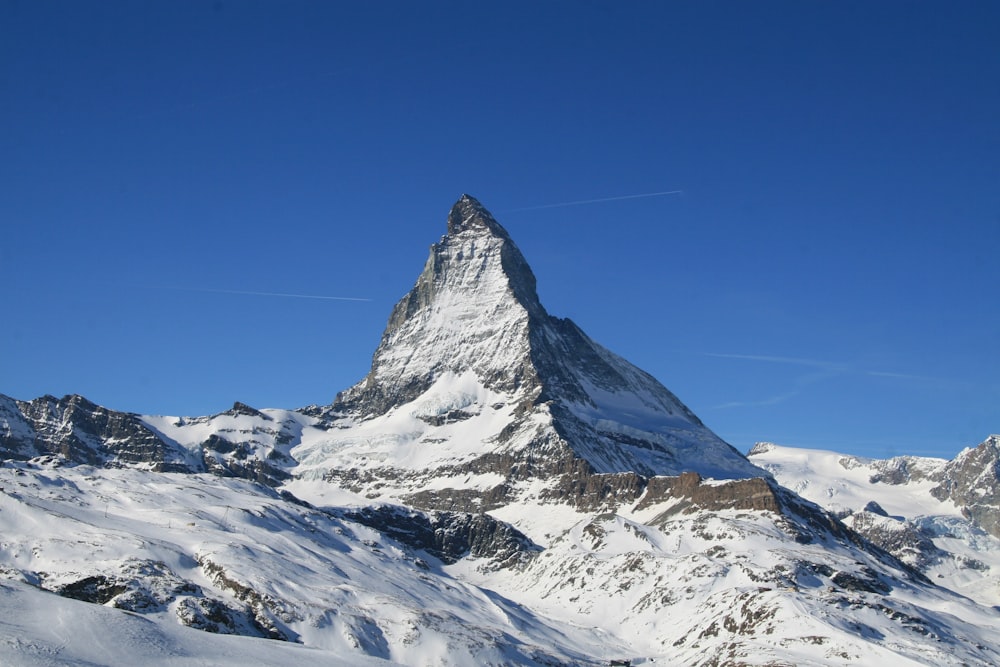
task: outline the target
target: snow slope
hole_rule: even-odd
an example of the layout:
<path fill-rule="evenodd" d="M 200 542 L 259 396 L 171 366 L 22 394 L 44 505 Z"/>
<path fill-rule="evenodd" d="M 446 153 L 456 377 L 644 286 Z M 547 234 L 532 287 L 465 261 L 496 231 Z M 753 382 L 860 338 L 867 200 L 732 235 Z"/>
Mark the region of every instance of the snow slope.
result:
<path fill-rule="evenodd" d="M 397 663 L 360 655 L 341 657 L 327 651 L 290 643 L 208 633 L 170 623 L 157 622 L 144 616 L 62 597 L 18 581 L 0 581 L 0 664 L 22 667 L 148 666 L 153 667 L 244 667 L 248 665 L 296 665 L 304 667 L 389 667 Z"/>
<path fill-rule="evenodd" d="M 934 515 L 961 516 L 960 509 L 950 502 L 942 502 L 930 495 L 930 491 L 937 483 L 928 477 L 934 472 L 943 469 L 948 462 L 943 459 L 920 457 L 897 457 L 897 461 L 905 458 L 909 468 L 917 474 L 903 486 L 905 492 L 900 493 L 900 486 L 873 481 L 886 467 L 887 462 L 840 454 L 832 451 L 780 446 L 772 443 L 759 443 L 748 454 L 752 461 L 772 472 L 783 485 L 801 495 L 836 512 L 850 512 L 862 510 L 868 502 L 875 501 L 891 515 L 907 516 Z"/>
<path fill-rule="evenodd" d="M 638 664 L 851 664 L 874 658 L 894 664 L 987 665 L 1000 661 L 999 612 L 936 587 L 824 526 L 822 515 L 775 486 L 784 514 L 755 510 L 707 510 L 650 492 L 615 511 L 592 512 L 549 501 L 509 505 L 493 513 L 520 525 L 541 550 L 511 567 L 468 555 L 449 564 L 350 518 L 348 512 L 368 502 L 325 481 L 295 481 L 288 485 L 315 505 L 249 481 L 213 476 L 59 465 L 55 459 L 0 466 L 0 604 L 12 611 L 0 625 L 0 656 L 16 664 L 229 664 L 242 657 L 256 664 L 378 664 L 377 659 L 407 665 L 596 665 L 627 658 Z M 721 491 L 740 482 L 701 482 L 710 491 Z M 49 590 L 96 604 L 63 600 Z M 100 642 L 87 641 L 90 632 L 99 633 Z"/>
<path fill-rule="evenodd" d="M 570 623 L 601 628 L 625 640 L 633 657 L 642 657 L 658 664 L 795 664 L 828 665 L 873 664 L 988 665 L 999 659 L 995 640 L 1000 614 L 946 591 L 922 584 L 890 570 L 858 546 L 825 539 L 792 539 L 789 527 L 805 525 L 802 517 L 776 521 L 771 513 L 748 511 L 679 511 L 671 501 L 643 507 L 641 501 L 616 513 L 575 515 L 576 520 L 544 507 L 520 508 L 519 515 L 530 518 L 533 538 L 546 539 L 547 549 L 522 572 L 480 572 L 466 562 L 449 567 L 467 579 L 495 589 L 526 606 Z M 509 507 L 501 515 L 513 519 Z"/>
<path fill-rule="evenodd" d="M 591 665 L 591 655 L 601 657 L 608 643 L 575 635 L 569 629 L 450 576 L 432 556 L 406 548 L 373 529 L 293 501 L 265 487 L 242 480 L 210 476 L 23 463 L 0 467 L 0 573 L 4 578 L 82 598 L 141 615 L 149 623 L 172 627 L 181 623 L 215 632 L 285 639 L 281 644 L 301 643 L 343 660 L 372 656 L 409 665 L 532 664 L 537 658 Z M 33 605 L 56 604 L 47 598 L 28 597 Z M 105 622 L 102 615 L 92 617 L 94 625 Z M 174 631 L 156 630 L 174 637 Z"/>

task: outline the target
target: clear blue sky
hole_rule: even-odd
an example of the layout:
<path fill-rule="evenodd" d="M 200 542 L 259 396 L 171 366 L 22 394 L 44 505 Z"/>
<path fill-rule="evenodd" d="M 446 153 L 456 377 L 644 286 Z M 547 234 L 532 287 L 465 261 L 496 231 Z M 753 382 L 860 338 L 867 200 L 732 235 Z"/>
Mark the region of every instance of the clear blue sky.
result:
<path fill-rule="evenodd" d="M 479 198 L 506 226 L 535 270 L 543 303 L 553 315 L 573 318 L 591 337 L 655 375 L 716 431 L 744 452 L 757 439 L 878 456 L 908 453 L 949 456 L 1000 428 L 1000 3 L 992 2 L 180 2 L 65 2 L 0 0 L 0 276 L 4 289 L 0 343 L 0 392 L 21 399 L 78 392 L 110 408 L 145 413 L 200 415 L 226 410 L 235 399 L 260 407 L 293 407 L 326 402 L 364 376 L 393 304 L 411 288 L 453 202 L 465 191 Z M 672 190 L 683 194 L 524 210 L 529 207 Z M 237 294 L 232 291 L 355 297 L 356 301 Z"/>

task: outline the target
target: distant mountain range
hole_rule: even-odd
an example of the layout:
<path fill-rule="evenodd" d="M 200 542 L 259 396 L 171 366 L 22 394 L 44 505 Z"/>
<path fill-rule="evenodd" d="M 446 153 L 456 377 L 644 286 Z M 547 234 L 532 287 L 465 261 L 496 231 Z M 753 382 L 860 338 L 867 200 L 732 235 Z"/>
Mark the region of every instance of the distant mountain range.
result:
<path fill-rule="evenodd" d="M 184 664 L 200 657 L 215 664 L 598 665 L 616 661 L 661 665 L 818 664 L 1000 665 L 1000 437 L 994 436 L 950 461 L 905 456 L 879 461 L 760 443 L 746 458 L 718 437 L 657 380 L 593 341 L 571 321 L 550 316 L 538 300 L 532 271 L 505 229 L 473 197 L 462 196 L 448 214 L 447 233 L 434 245 L 413 289 L 394 307 L 367 376 L 327 405 L 292 410 L 258 409 L 239 403 L 225 413 L 203 417 L 148 416 L 112 411 L 78 396 L 20 401 L 0 395 L 0 603 L 0 664 Z"/>

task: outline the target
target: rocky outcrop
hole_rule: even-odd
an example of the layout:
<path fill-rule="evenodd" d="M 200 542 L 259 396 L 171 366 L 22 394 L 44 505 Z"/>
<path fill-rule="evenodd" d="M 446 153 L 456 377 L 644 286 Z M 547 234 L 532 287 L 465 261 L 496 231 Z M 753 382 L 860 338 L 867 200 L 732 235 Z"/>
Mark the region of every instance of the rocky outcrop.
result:
<path fill-rule="evenodd" d="M 202 587 L 179 577 L 164 562 L 133 560 L 127 560 L 116 564 L 107 572 L 88 574 L 64 583 L 43 583 L 43 587 L 51 590 L 61 596 L 95 604 L 105 605 L 135 613 L 161 613 L 173 608 L 178 621 L 184 625 L 207 632 L 279 639 L 287 639 L 274 628 L 260 622 L 254 607 L 262 604 L 252 594 L 236 587 L 218 570 L 209 568 L 209 574 L 239 599 L 246 598 L 247 606 L 235 605 L 210 596 Z"/>
<path fill-rule="evenodd" d="M 524 535 L 508 524 L 482 513 L 476 514 L 445 512 L 422 513 L 397 506 L 380 505 L 343 512 L 344 518 L 373 528 L 411 548 L 422 550 L 446 564 L 451 564 L 465 557 L 487 560 L 492 569 L 518 566 L 541 550 Z"/>
<path fill-rule="evenodd" d="M 48 395 L 28 402 L 0 396 L 0 456 L 22 461 L 37 456 L 51 455 L 60 457 L 71 463 L 105 466 L 137 465 L 164 472 L 195 472 L 186 459 L 185 453 L 165 442 L 143 424 L 138 415 L 107 410 L 78 395 L 69 395 L 59 399 Z"/>
<path fill-rule="evenodd" d="M 253 631 L 260 634 L 242 633 L 285 641 L 297 641 L 297 635 L 286 627 L 286 623 L 297 619 L 285 609 L 285 605 L 269 596 L 258 592 L 251 586 L 238 580 L 221 565 L 215 562 L 209 557 L 202 554 L 197 557 L 197 561 L 204 574 L 219 588 L 228 592 L 245 604 L 246 608 L 241 615 L 247 618 Z M 209 620 L 213 620 L 209 615 Z"/>
<path fill-rule="evenodd" d="M 196 473 L 207 472 L 222 476 L 240 477 L 275 487 L 288 479 L 294 461 L 279 448 L 260 448 L 261 433 L 279 444 L 288 444 L 289 436 L 266 414 L 239 402 L 230 410 L 215 416 L 247 417 L 254 425 L 241 433 L 221 426 L 192 448 L 184 447 L 150 427 L 143 416 L 110 410 L 77 395 L 69 395 L 59 399 L 47 395 L 27 402 L 0 395 L 0 459 L 27 460 L 37 457 L 54 457 L 69 464 L 81 464 L 103 467 L 138 467 L 160 472 Z M 207 424 L 213 417 L 190 420 Z"/>
<path fill-rule="evenodd" d="M 945 552 L 935 546 L 930 536 L 912 522 L 890 518 L 884 514 L 884 509 L 882 514 L 869 511 L 856 512 L 844 519 L 844 523 L 872 543 L 892 554 L 904 562 L 922 571 L 946 557 Z"/>
<path fill-rule="evenodd" d="M 756 478 L 744 480 L 736 480 L 718 484 L 704 484 L 699 474 L 691 472 L 675 477 L 656 477 L 649 480 L 646 493 L 635 509 L 641 509 L 672 498 L 682 501 L 673 505 L 670 510 L 671 514 L 701 510 L 717 511 L 722 510 L 760 510 L 778 513 L 782 510 L 777 495 L 776 484 L 764 478 Z"/>
<path fill-rule="evenodd" d="M 929 479 L 934 479 L 940 473 L 935 465 L 928 465 L 928 460 L 910 456 L 899 456 L 888 459 L 872 461 L 869 466 L 874 470 L 870 478 L 871 483 L 880 483 L 898 485 Z"/>
<path fill-rule="evenodd" d="M 974 523 L 996 537 L 1000 537 L 1000 435 L 992 435 L 977 447 L 965 450 L 948 463 L 939 478 L 939 484 L 930 492 L 940 500 L 950 499 L 962 508 L 962 513 Z"/>

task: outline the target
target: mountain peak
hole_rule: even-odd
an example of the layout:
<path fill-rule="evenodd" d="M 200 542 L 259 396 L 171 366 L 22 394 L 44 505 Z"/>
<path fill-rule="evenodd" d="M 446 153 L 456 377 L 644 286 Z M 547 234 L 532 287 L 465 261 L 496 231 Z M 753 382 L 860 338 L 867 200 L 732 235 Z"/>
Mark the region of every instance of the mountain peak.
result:
<path fill-rule="evenodd" d="M 485 231 L 494 236 L 509 240 L 509 234 L 495 219 L 487 209 L 475 198 L 467 194 L 463 194 L 451 209 L 448 216 L 447 227 L 448 236 L 458 235 L 470 231 Z"/>
<path fill-rule="evenodd" d="M 666 474 L 694 470 L 707 477 L 726 478 L 764 475 L 716 435 L 656 379 L 591 340 L 572 321 L 549 316 L 538 299 L 534 274 L 508 233 L 476 199 L 465 194 L 450 208 L 447 234 L 432 246 L 424 268 L 410 292 L 394 308 L 366 378 L 334 399 L 333 411 L 363 421 L 388 417 L 396 409 L 436 428 L 458 418 L 464 421 L 464 458 L 502 450 L 509 456 L 521 451 L 531 460 L 533 447 L 564 447 L 597 471 Z M 406 438 L 424 433 L 424 426 L 413 423 Z M 497 406 L 517 406 L 510 415 L 500 418 Z M 481 417 L 484 431 L 471 427 L 473 415 Z"/>
<path fill-rule="evenodd" d="M 509 392 L 530 382 L 534 373 L 528 354 L 530 322 L 548 318 L 537 297 L 535 278 L 526 260 L 507 232 L 477 199 L 465 194 L 452 206 L 447 219 L 447 234 L 432 246 L 424 268 L 410 292 L 395 305 L 382 339 L 374 355 L 371 371 L 363 382 L 337 397 L 339 407 L 364 406 L 364 412 L 377 414 L 417 397 L 445 373 L 461 374 L 470 369 L 490 388 Z"/>

